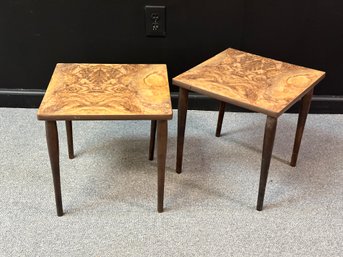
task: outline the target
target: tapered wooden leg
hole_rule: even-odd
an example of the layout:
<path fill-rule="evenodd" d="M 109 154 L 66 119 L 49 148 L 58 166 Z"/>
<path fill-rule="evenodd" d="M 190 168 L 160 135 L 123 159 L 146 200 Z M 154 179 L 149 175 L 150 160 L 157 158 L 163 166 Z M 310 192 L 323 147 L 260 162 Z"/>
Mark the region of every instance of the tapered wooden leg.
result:
<path fill-rule="evenodd" d="M 226 103 L 221 101 L 220 104 L 218 119 L 216 131 L 216 137 L 220 137 L 222 126 L 223 118 L 224 116 Z"/>
<path fill-rule="evenodd" d="M 157 124 L 156 120 L 152 120 L 151 123 L 150 139 L 149 152 L 149 160 L 153 160 L 154 156 L 155 141 L 156 133 L 156 122 Z"/>
<path fill-rule="evenodd" d="M 73 139 L 72 125 L 72 121 L 68 120 L 65 121 L 66 125 L 67 137 L 68 145 L 68 149 L 69 159 L 73 159 L 74 158 L 74 154 Z"/>
<path fill-rule="evenodd" d="M 296 133 L 293 150 L 291 161 L 290 165 L 294 167 L 296 166 L 299 150 L 305 125 L 308 113 L 310 108 L 312 96 L 313 94 L 313 89 L 309 92 L 302 98 L 299 113 L 297 127 Z"/>
<path fill-rule="evenodd" d="M 260 177 L 259 190 L 257 204 L 257 211 L 261 211 L 263 207 L 263 203 L 264 199 L 265 191 L 268 175 L 269 168 L 271 159 L 274 142 L 275 135 L 277 124 L 277 118 L 271 117 L 268 116 L 267 119 L 265 129 L 262 158 L 261 171 Z"/>
<path fill-rule="evenodd" d="M 184 140 L 185 130 L 186 120 L 188 105 L 188 95 L 189 91 L 187 89 L 181 88 L 179 90 L 178 115 L 178 121 L 177 142 L 177 153 L 176 168 L 176 172 L 181 174 L 182 170 L 183 150 L 184 144 Z"/>
<path fill-rule="evenodd" d="M 157 126 L 158 149 L 157 150 L 158 176 L 158 212 L 163 212 L 164 189 L 165 173 L 166 154 L 167 150 L 167 121 L 165 120 L 159 120 Z"/>
<path fill-rule="evenodd" d="M 48 149 L 50 160 L 53 178 L 55 194 L 55 199 L 56 203 L 57 213 L 58 216 L 62 216 L 63 214 L 62 200 L 61 193 L 60 177 L 59 156 L 59 148 L 58 135 L 56 121 L 47 121 L 45 122 L 46 128 L 46 136 Z"/>

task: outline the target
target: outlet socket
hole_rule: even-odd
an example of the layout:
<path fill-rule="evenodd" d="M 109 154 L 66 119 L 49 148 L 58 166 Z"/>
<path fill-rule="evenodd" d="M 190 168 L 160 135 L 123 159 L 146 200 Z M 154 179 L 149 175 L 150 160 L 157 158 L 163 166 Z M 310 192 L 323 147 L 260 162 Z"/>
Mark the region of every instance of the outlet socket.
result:
<path fill-rule="evenodd" d="M 146 36 L 157 37 L 165 37 L 166 35 L 166 7 L 164 6 L 145 6 L 145 18 L 146 32 Z"/>

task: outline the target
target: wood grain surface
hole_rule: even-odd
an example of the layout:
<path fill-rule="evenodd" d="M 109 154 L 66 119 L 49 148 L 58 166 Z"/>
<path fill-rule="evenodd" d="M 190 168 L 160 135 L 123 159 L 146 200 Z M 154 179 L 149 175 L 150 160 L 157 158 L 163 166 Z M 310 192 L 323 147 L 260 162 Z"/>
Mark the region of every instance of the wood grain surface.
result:
<path fill-rule="evenodd" d="M 162 64 L 64 64 L 57 64 L 42 102 L 38 111 L 38 119 L 43 120 L 66 120 L 113 119 L 172 119 L 172 113 L 168 80 L 166 65 Z"/>
<path fill-rule="evenodd" d="M 214 98 L 275 117 L 279 116 L 316 85 L 325 76 L 325 72 L 320 71 L 286 63 L 229 48 L 195 67 L 174 78 L 173 79 L 173 84 Z"/>

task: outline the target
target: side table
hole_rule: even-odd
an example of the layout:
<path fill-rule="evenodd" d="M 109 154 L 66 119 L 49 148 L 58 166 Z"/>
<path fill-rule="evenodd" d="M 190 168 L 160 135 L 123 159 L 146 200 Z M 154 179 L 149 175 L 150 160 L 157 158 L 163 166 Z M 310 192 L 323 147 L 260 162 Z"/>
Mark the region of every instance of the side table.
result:
<path fill-rule="evenodd" d="M 172 113 L 168 80 L 166 65 L 157 64 L 66 64 L 57 64 L 46 92 L 37 114 L 39 120 L 44 120 L 46 125 L 46 136 L 54 184 L 57 215 L 62 217 L 63 213 L 60 179 L 59 150 L 58 134 L 56 121 L 61 120 L 66 122 L 69 158 L 74 158 L 72 131 L 72 120 L 151 120 L 151 132 L 157 130 L 158 152 L 157 156 L 158 168 L 158 212 L 163 212 L 163 205 L 166 155 L 167 147 L 167 121 L 172 119 Z M 155 139 L 155 133 L 151 133 L 149 155 L 149 160 L 153 159 L 153 147 Z"/>
<path fill-rule="evenodd" d="M 229 48 L 195 67 L 181 74 L 173 79 L 173 84 L 180 87 L 179 94 L 178 119 L 177 152 L 176 172 L 181 173 L 182 169 L 182 164 L 185 129 L 188 101 L 188 94 L 190 90 L 216 99 L 221 101 L 217 127 L 216 136 L 220 136 L 221 127 L 225 109 L 225 104 L 229 103 L 254 111 L 266 114 L 267 118 L 265 128 L 259 189 L 257 204 L 257 210 L 262 210 L 265 191 L 277 124 L 277 118 L 287 110 L 296 102 L 301 98 L 301 104 L 291 163 L 291 167 L 296 165 L 299 150 L 307 115 L 309 110 L 314 86 L 318 84 L 325 76 L 325 72 L 320 71 L 286 63 Z"/>

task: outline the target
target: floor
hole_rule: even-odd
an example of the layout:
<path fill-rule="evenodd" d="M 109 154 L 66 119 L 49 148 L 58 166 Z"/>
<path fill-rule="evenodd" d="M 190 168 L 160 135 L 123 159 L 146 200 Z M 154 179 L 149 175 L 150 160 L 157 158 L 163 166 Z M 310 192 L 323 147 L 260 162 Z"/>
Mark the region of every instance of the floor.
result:
<path fill-rule="evenodd" d="M 118 121 L 74 122 L 75 160 L 68 160 L 64 123 L 59 124 L 62 195 L 65 214 L 62 218 L 56 216 L 52 179 L 45 138 L 44 122 L 36 120 L 36 109 L 20 109 L 0 108 L 0 256 L 343 256 L 343 115 L 309 115 L 296 168 L 289 166 L 297 119 L 295 114 L 285 114 L 279 119 L 263 212 L 255 211 L 257 196 L 265 115 L 252 113 L 225 113 L 221 138 L 214 137 L 217 116 L 217 112 L 189 111 L 187 119 L 183 174 L 175 174 L 176 134 L 177 111 L 170 123 L 166 171 L 165 212 L 161 214 L 157 213 L 157 181 L 156 160 L 148 162 L 149 121 Z"/>

